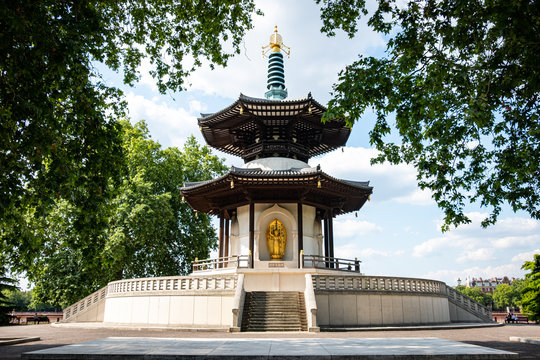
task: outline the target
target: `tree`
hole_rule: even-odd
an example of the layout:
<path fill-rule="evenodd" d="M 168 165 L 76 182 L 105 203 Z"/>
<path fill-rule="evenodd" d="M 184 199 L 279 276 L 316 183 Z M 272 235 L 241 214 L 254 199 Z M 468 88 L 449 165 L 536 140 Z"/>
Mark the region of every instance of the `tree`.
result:
<path fill-rule="evenodd" d="M 515 290 L 516 288 L 508 284 L 499 284 L 493 293 L 493 298 L 496 309 L 505 309 L 508 307 L 514 308 L 518 306 L 518 303 L 520 299 L 520 292 Z"/>
<path fill-rule="evenodd" d="M 207 215 L 194 213 L 187 204 L 183 203 L 178 189 L 186 182 L 208 180 L 224 173 L 227 169 L 219 158 L 212 155 L 208 147 L 198 145 L 194 137 L 189 138 L 181 151 L 177 148 L 162 149 L 158 143 L 150 139 L 146 125 L 141 122 L 134 127 L 125 122 L 124 144 L 128 162 L 127 176 L 113 201 L 107 234 L 107 243 L 103 254 L 105 262 L 117 279 L 146 276 L 157 276 L 185 274 L 191 270 L 191 263 L 196 257 L 203 258 L 209 257 L 209 249 L 215 248 L 217 237 Z"/>
<path fill-rule="evenodd" d="M 518 293 L 518 300 L 522 299 L 521 298 L 521 294 L 523 290 L 527 283 L 527 280 L 525 279 L 514 279 L 511 284 L 511 286 L 513 290 L 517 295 Z"/>
<path fill-rule="evenodd" d="M 12 308 L 17 311 L 28 311 L 29 306 L 32 300 L 32 295 L 31 291 L 24 292 L 18 289 L 12 289 L 10 290 L 5 290 L 1 293 L 6 297 L 6 302 L 9 303 Z"/>
<path fill-rule="evenodd" d="M 13 304 L 5 293 L 9 291 L 16 290 L 16 285 L 17 281 L 7 276 L 7 270 L 4 265 L 0 265 L 0 325 L 3 325 L 9 323 L 9 319 L 6 314 L 10 311 Z M 1 258 L 4 256 L 0 256 L 0 260 Z"/>
<path fill-rule="evenodd" d="M 95 242 L 89 244 L 82 240 L 73 216 L 74 207 L 68 202 L 61 199 L 57 200 L 56 206 L 46 218 L 35 220 L 31 227 L 39 233 L 35 236 L 44 239 L 44 251 L 36 263 L 28 271 L 28 278 L 35 283 L 34 291 L 35 301 L 67 306 L 114 280 L 126 278 L 156 276 L 170 276 L 184 274 L 191 270 L 191 262 L 196 258 L 208 258 L 210 249 L 217 247 L 217 238 L 208 215 L 194 213 L 188 205 L 182 201 L 178 190 L 184 182 L 208 180 L 225 172 L 226 168 L 218 157 L 212 155 L 208 147 L 199 145 L 193 137 L 187 140 L 182 151 L 177 148 L 162 149 L 160 144 L 151 139 L 144 121 L 132 126 L 127 120 L 121 123 L 123 131 L 122 142 L 126 163 L 125 168 L 118 170 L 122 177 L 119 186 L 111 182 L 105 191 L 112 194 L 110 200 L 100 208 L 95 217 L 100 222 L 96 225 Z"/>
<path fill-rule="evenodd" d="M 487 306 L 492 305 L 493 301 L 491 294 L 489 294 L 483 293 L 479 287 L 467 287 L 463 285 L 456 286 L 456 290 L 469 297 L 479 303 L 485 306 Z"/>
<path fill-rule="evenodd" d="M 531 271 L 525 275 L 527 281 L 522 291 L 520 304 L 522 307 L 522 312 L 528 316 L 532 320 L 540 320 L 540 254 L 535 254 L 532 261 L 527 261 L 523 264 L 522 269 L 529 270 Z"/>
<path fill-rule="evenodd" d="M 35 301 L 32 290 L 26 291 L 22 291 L 18 289 L 11 290 L 5 290 L 4 294 L 11 305 L 11 309 L 18 311 L 33 311 L 37 312 L 50 311 L 62 311 L 58 306 L 54 306 L 50 304 L 42 303 Z"/>
<path fill-rule="evenodd" d="M 123 166 L 121 129 L 117 120 L 123 117 L 125 105 L 120 91 L 106 85 L 97 69 L 99 63 L 115 71 L 122 71 L 125 84 L 133 85 L 140 77 L 139 69 L 144 59 L 149 59 L 150 71 L 162 93 L 183 89 L 185 77 L 206 59 L 212 64 L 225 65 L 230 56 L 240 51 L 240 41 L 247 30 L 252 28 L 251 15 L 255 8 L 252 0 L 228 0 L 210 3 L 201 0 L 181 1 L 136 0 L 132 1 L 67 1 L 48 0 L 35 2 L 18 0 L 2 0 L 0 4 L 0 27 L 2 31 L 0 42 L 0 194 L 0 250 L 8 255 L 10 264 L 20 271 L 31 266 L 47 246 L 28 225 L 28 217 L 41 218 L 48 216 L 61 199 L 74 211 L 69 220 L 78 233 L 83 249 L 99 242 L 100 230 L 94 227 L 104 219 L 95 217 L 113 194 L 109 193 L 110 183 L 122 181 L 117 169 Z"/>
<path fill-rule="evenodd" d="M 540 161 L 540 124 L 539 117 L 540 69 L 538 58 L 540 51 L 540 7 L 537 1 L 520 0 L 464 1 L 411 1 L 379 0 L 377 8 L 367 22 L 371 28 L 387 37 L 388 45 L 385 56 L 379 58 L 360 56 L 358 60 L 341 71 L 324 119 L 345 118 L 350 125 L 359 120 L 368 108 L 372 108 L 378 118 L 370 134 L 370 142 L 381 152 L 372 162 L 408 163 L 416 167 L 419 186 L 432 191 L 434 199 L 445 214 L 443 230 L 471 221 L 463 212 L 469 203 L 478 202 L 492 212 L 481 224 L 485 226 L 495 223 L 504 203 L 508 203 L 514 211 L 523 210 L 536 219 L 540 219 L 540 179 L 538 168 Z M 322 5 L 323 31 L 332 37 L 337 29 L 343 29 L 351 38 L 357 33 L 357 21 L 368 14 L 365 0 L 338 1 L 315 0 Z M 394 143 L 384 138 L 396 130 L 402 143 Z"/>

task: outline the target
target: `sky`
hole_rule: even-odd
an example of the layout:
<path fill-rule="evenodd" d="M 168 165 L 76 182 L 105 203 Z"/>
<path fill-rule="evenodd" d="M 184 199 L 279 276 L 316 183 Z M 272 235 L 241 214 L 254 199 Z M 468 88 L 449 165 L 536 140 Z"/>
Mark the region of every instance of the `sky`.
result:
<path fill-rule="evenodd" d="M 373 114 L 368 112 L 356 123 L 346 147 L 309 160 L 311 166 L 321 165 L 322 170 L 332 176 L 347 180 L 368 181 L 374 187 L 371 199 L 359 212 L 334 218 L 335 257 L 356 258 L 362 261 L 361 271 L 367 275 L 379 275 L 424 278 L 440 280 L 452 286 L 457 285 L 457 280 L 473 277 L 523 277 L 524 272 L 520 268 L 524 261 L 532 259 L 534 253 L 540 253 L 540 222 L 532 219 L 525 213 L 514 213 L 505 207 L 497 224 L 486 229 L 481 228 L 480 223 L 487 215 L 488 209 L 471 207 L 466 210 L 473 223 L 442 233 L 441 228 L 443 215 L 427 191 L 421 191 L 416 184 L 416 171 L 412 166 L 402 165 L 394 166 L 386 164 L 370 166 L 370 160 L 377 152 L 369 145 L 368 134 L 374 122 Z M 382 56 L 386 48 L 386 38 L 370 30 L 365 22 L 358 24 L 358 35 L 351 39 L 339 30 L 335 37 L 329 38 L 319 31 L 322 25 L 319 8 L 313 0 L 293 1 L 258 1 L 257 5 L 265 13 L 263 17 L 255 16 L 254 29 L 248 32 L 242 45 L 243 52 L 230 60 L 226 68 L 217 67 L 212 71 L 206 64 L 190 76 L 187 91 L 160 95 L 152 78 L 147 74 L 149 63 L 143 64 L 141 81 L 134 87 L 123 86 L 120 75 L 104 71 L 103 75 L 106 83 L 124 89 L 131 122 L 146 120 L 152 137 L 165 147 L 171 146 L 182 147 L 189 135 L 194 135 L 198 141 L 204 143 L 197 124 L 199 114 L 216 112 L 232 104 L 240 94 L 263 98 L 266 90 L 267 59 L 262 58 L 261 47 L 267 44 L 276 24 L 285 44 L 291 48 L 290 58 L 285 57 L 285 78 L 290 98 L 305 97 L 310 91 L 315 100 L 325 105 L 331 98 L 332 85 L 337 81 L 339 71 L 361 55 L 368 56 Z M 242 160 L 214 150 L 230 166 L 243 166 Z"/>

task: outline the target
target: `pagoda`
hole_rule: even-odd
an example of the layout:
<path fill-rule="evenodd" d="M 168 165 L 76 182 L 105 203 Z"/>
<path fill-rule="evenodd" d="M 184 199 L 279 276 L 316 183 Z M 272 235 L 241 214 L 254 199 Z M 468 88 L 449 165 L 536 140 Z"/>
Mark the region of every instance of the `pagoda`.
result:
<path fill-rule="evenodd" d="M 322 328 L 343 327 L 351 328 L 445 324 L 456 322 L 472 322 L 487 323 L 491 321 L 491 311 L 442 282 L 434 280 L 361 274 L 359 261 L 334 257 L 333 220 L 335 216 L 360 210 L 373 191 L 369 183 L 339 179 L 324 173 L 320 167 L 310 167 L 307 162 L 311 158 L 345 145 L 351 131 L 343 119 L 331 119 L 323 123 L 321 119 L 326 109 L 309 95 L 300 99 L 287 99 L 282 52 L 290 54 L 276 28 L 262 54 L 269 53 L 267 89 L 265 99 L 241 95 L 231 106 L 212 114 L 204 114 L 197 120 L 206 142 L 216 149 L 241 157 L 245 163 L 243 167 L 232 167 L 225 175 L 209 181 L 187 183 L 179 190 L 193 210 L 219 216 L 219 258 L 194 261 L 192 273 L 187 276 L 172 276 L 126 279 L 114 281 L 64 310 L 64 322 L 77 323 L 91 322 L 108 326 L 191 329 L 213 329 L 233 331 L 318 331 Z"/>
<path fill-rule="evenodd" d="M 351 132 L 344 119 L 332 119 L 322 122 L 322 115 L 327 109 L 309 95 L 298 99 L 288 99 L 284 73 L 283 52 L 290 53 L 276 27 L 268 45 L 263 48 L 263 56 L 269 52 L 268 65 L 267 91 L 264 98 L 249 97 L 241 94 L 235 102 L 223 110 L 210 114 L 202 114 L 198 121 L 202 133 L 208 145 L 222 151 L 242 158 L 245 164 L 242 168 L 232 167 L 224 176 L 208 181 L 187 183 L 180 191 L 184 199 L 194 210 L 219 216 L 219 267 L 229 267 L 227 259 L 240 256 L 249 256 L 249 268 L 294 268 L 303 267 L 302 255 L 313 260 L 323 259 L 309 263 L 330 268 L 338 267 L 334 255 L 333 220 L 335 216 L 359 210 L 369 198 L 372 191 L 368 181 L 361 182 L 338 179 L 323 172 L 320 167 L 310 167 L 307 162 L 311 158 L 344 146 Z"/>

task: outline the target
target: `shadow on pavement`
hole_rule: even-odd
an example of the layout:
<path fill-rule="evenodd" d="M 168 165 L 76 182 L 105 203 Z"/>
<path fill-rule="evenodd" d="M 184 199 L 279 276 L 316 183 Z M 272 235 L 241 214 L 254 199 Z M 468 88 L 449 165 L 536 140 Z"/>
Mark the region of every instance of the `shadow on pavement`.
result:
<path fill-rule="evenodd" d="M 495 341 L 462 341 L 465 343 L 485 347 L 506 351 L 517 353 L 520 355 L 520 359 L 540 359 L 540 345 L 515 342 L 507 341 L 509 342 Z"/>
<path fill-rule="evenodd" d="M 23 353 L 51 348 L 65 345 L 67 344 L 44 344 L 34 343 L 32 344 L 23 344 L 3 346 L 0 349 L 1 354 L 0 357 L 2 359 L 10 359 L 8 360 L 17 359 L 21 359 L 21 354 Z"/>

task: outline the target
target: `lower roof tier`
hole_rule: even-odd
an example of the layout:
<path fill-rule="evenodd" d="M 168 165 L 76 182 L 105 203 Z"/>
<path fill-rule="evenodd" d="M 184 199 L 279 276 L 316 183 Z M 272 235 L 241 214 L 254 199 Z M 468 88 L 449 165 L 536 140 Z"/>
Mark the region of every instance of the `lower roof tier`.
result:
<path fill-rule="evenodd" d="M 180 189 L 185 201 L 195 210 L 211 214 L 218 214 L 224 210 L 231 210 L 250 203 L 301 203 L 330 211 L 335 215 L 356 211 L 361 208 L 372 193 L 373 188 L 369 185 L 369 181 L 365 182 L 348 181 L 334 178 L 321 171 L 319 167 L 311 168 L 267 171 L 269 170 L 238 168 L 232 167 L 230 171 L 221 177 L 209 181 L 186 183 L 184 187 Z"/>

